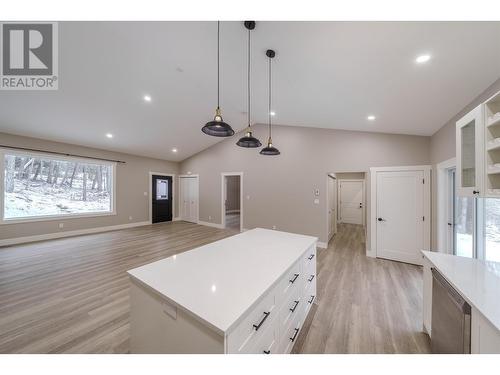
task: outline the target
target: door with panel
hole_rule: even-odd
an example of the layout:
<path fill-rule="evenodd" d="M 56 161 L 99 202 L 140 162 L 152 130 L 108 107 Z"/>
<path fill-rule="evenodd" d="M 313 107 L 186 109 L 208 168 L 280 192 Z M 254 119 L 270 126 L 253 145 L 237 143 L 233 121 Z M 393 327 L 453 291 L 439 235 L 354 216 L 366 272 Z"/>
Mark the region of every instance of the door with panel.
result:
<path fill-rule="evenodd" d="M 153 223 L 163 222 L 172 220 L 172 202 L 173 198 L 172 191 L 172 176 L 151 175 L 152 181 L 151 180 L 152 191 L 151 204 L 152 208 L 151 217 Z"/>
<path fill-rule="evenodd" d="M 339 180 L 339 190 L 340 212 L 340 222 L 361 225 L 363 224 L 363 211 L 364 184 L 363 180 Z"/>
<path fill-rule="evenodd" d="M 181 205 L 181 219 L 185 221 L 196 223 L 198 222 L 198 196 L 199 192 L 198 183 L 198 177 L 194 176 L 184 177 L 184 176 L 180 178 L 180 187 L 181 195 L 180 199 Z"/>
<path fill-rule="evenodd" d="M 376 181 L 376 252 L 377 257 L 421 265 L 422 259 L 421 250 L 426 248 L 424 238 L 424 211 L 424 184 L 424 170 L 407 170 L 405 171 L 391 171 L 377 172 Z"/>

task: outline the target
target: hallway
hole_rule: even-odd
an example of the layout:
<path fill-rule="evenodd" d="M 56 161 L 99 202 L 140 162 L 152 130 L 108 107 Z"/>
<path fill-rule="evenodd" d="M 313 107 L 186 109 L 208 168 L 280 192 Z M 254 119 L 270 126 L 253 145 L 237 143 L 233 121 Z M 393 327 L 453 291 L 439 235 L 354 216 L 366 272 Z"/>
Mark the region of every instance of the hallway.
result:
<path fill-rule="evenodd" d="M 304 325 L 293 353 L 430 353 L 430 339 L 422 332 L 422 267 L 387 260 L 370 258 L 365 255 L 365 234 L 363 226 L 348 224 L 339 224 L 339 230 L 327 249 L 318 249 L 317 278 L 317 304 Z"/>

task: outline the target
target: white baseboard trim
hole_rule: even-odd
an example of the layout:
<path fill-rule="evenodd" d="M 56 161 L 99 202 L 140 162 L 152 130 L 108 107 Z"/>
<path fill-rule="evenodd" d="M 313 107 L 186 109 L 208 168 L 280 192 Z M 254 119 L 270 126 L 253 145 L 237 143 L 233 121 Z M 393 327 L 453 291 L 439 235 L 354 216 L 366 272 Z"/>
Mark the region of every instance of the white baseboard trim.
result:
<path fill-rule="evenodd" d="M 103 227 L 92 228 L 77 230 L 51 233 L 39 235 L 21 237 L 5 239 L 0 241 L 0 247 L 8 246 L 13 245 L 25 243 L 35 242 L 66 237 L 69 237 L 82 235 L 98 233 L 112 231 L 124 229 L 141 226 L 150 225 L 150 221 L 145 221 L 143 222 L 139 222 L 116 225 Z"/>
<path fill-rule="evenodd" d="M 223 225 L 218 223 L 214 223 L 203 221 L 198 221 L 198 224 L 201 225 L 212 227 L 220 229 L 224 229 Z"/>
<path fill-rule="evenodd" d="M 376 250 L 369 250 L 367 247 L 366 251 L 366 255 L 367 257 L 376 258 Z"/>
<path fill-rule="evenodd" d="M 318 241 L 317 243 L 317 247 L 324 249 L 326 249 L 328 247 L 327 243 Z"/>
<path fill-rule="evenodd" d="M 182 218 L 180 217 L 175 217 L 171 220 L 174 221 L 182 221 Z"/>

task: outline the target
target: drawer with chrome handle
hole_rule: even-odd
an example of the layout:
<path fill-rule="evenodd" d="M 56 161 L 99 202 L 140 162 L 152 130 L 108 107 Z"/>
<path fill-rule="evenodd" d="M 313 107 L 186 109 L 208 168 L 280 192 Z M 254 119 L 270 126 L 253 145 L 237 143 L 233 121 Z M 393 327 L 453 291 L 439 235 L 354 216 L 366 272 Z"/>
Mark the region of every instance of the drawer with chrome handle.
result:
<path fill-rule="evenodd" d="M 299 300 L 295 300 L 294 302 L 294 306 L 288 310 L 293 313 L 293 311 L 294 313 L 300 301 Z"/>
<path fill-rule="evenodd" d="M 309 300 L 307 302 L 310 304 L 312 304 L 315 298 L 315 296 L 313 295 L 311 295 Z"/>
<path fill-rule="evenodd" d="M 315 275 L 310 275 L 310 276 L 307 280 L 308 282 L 312 282 L 315 277 Z"/>

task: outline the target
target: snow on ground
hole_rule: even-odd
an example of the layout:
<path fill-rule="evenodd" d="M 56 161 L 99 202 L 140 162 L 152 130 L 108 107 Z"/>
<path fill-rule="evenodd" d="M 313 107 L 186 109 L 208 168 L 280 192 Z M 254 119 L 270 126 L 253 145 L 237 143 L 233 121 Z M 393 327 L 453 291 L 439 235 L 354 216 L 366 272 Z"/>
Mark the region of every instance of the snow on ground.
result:
<path fill-rule="evenodd" d="M 82 201 L 82 191 L 81 187 L 75 187 L 63 186 L 48 184 L 41 181 L 30 181 L 29 187 L 26 189 L 26 180 L 21 180 L 15 179 L 15 185 L 13 193 L 5 193 L 5 213 L 4 217 L 8 219 L 67 214 L 80 214 L 92 212 L 109 212 L 111 207 L 109 194 L 107 192 L 87 191 L 87 201 Z"/>

